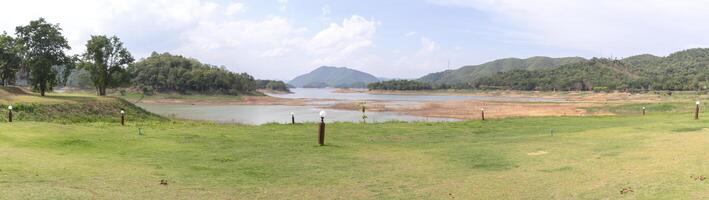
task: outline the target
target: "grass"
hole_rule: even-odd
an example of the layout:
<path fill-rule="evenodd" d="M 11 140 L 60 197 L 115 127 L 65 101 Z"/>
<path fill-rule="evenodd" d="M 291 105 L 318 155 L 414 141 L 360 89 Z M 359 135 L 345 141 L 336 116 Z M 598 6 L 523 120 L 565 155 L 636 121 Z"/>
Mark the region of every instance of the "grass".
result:
<path fill-rule="evenodd" d="M 0 193 L 9 199 L 106 198 L 131 199 L 179 198 L 303 199 L 402 199 L 421 198 L 446 199 L 452 197 L 466 199 L 649 199 L 703 198 L 708 191 L 706 182 L 695 180 L 689 176 L 707 176 L 709 171 L 705 166 L 708 133 L 704 128 L 709 120 L 693 120 L 690 113 L 624 117 L 546 117 L 448 123 L 392 123 L 372 124 L 336 123 L 327 125 L 326 147 L 316 146 L 316 124 L 247 126 L 175 121 L 144 124 L 132 123 L 124 128 L 110 123 L 59 124 L 35 122 L 2 123 L 0 128 Z M 621 189 L 631 186 L 633 193 L 620 194 Z M 160 180 L 168 180 L 168 186 L 159 184 Z M 139 126 L 144 134 L 138 135 Z"/>
<path fill-rule="evenodd" d="M 155 121 L 166 120 L 162 117 L 151 113 L 123 99 L 114 97 L 100 97 L 82 93 L 61 94 L 55 93 L 49 93 L 43 97 L 33 93 L 23 93 L 20 88 L 14 87 L 0 87 L 0 121 L 8 121 L 8 106 L 13 106 L 13 119 L 21 121 L 35 121 L 65 123 L 104 122 L 114 123 L 120 120 L 120 111 L 123 110 L 127 113 L 131 119 L 143 121 Z"/>
<path fill-rule="evenodd" d="M 5 109 L 0 112 L 0 199 L 338 199 L 674 199 L 701 199 L 708 195 L 707 182 L 694 178 L 709 176 L 709 170 L 706 166 L 709 136 L 709 116 L 703 113 L 702 120 L 693 120 L 691 97 L 687 97 L 663 103 L 611 105 L 594 109 L 616 113 L 621 116 L 508 118 L 497 120 L 444 123 L 413 123 L 395 122 L 371 124 L 341 123 L 327 124 L 326 146 L 318 146 L 316 140 L 317 124 L 301 124 L 293 125 L 269 124 L 258 126 L 220 124 L 166 119 L 149 114 L 121 99 L 78 94 L 66 95 L 51 94 L 48 98 L 31 95 L 0 95 L 0 106 L 11 104 L 17 106 L 15 123 L 4 123 Z M 113 114 L 116 109 L 129 109 L 128 126 L 118 126 L 118 117 Z M 648 108 L 648 116 L 640 116 L 638 106 Z M 163 179 L 168 185 L 159 184 Z"/>

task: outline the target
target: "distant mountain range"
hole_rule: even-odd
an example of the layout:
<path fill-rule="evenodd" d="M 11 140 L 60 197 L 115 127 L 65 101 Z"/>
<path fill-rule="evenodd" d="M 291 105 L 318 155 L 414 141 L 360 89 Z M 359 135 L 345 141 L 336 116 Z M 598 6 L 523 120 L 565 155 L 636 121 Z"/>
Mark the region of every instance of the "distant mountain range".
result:
<path fill-rule="evenodd" d="M 382 81 L 380 79 L 370 74 L 360 71 L 344 67 L 322 66 L 306 74 L 301 75 L 288 82 L 288 84 L 298 87 L 323 88 L 324 87 L 337 87 L 360 88 L 365 88 L 370 83 Z"/>
<path fill-rule="evenodd" d="M 534 57 L 526 59 L 502 59 L 480 65 L 463 67 L 459 69 L 429 74 L 417 80 L 428 83 L 435 88 L 453 87 L 457 88 L 535 90 L 587 90 L 602 91 L 625 90 L 700 90 L 709 88 L 709 48 L 696 48 L 679 51 L 664 57 L 645 54 L 620 59 L 612 58 L 598 58 L 586 59 L 577 57 L 561 58 Z"/>
<path fill-rule="evenodd" d="M 478 65 L 464 66 L 458 69 L 439 72 L 428 74 L 416 80 L 436 84 L 446 84 L 451 85 L 467 83 L 483 77 L 492 75 L 498 72 L 503 72 L 515 70 L 535 70 L 552 69 L 567 64 L 585 61 L 586 59 L 578 57 L 553 58 L 538 56 L 525 59 L 513 58 L 508 58 L 496 60 Z"/>
<path fill-rule="evenodd" d="M 612 58 L 595 58 L 587 59 L 580 57 L 570 57 L 554 58 L 538 56 L 524 59 L 516 58 L 508 58 L 496 60 L 482 64 L 466 66 L 453 70 L 448 70 L 429 74 L 409 82 L 394 80 L 380 84 L 382 88 L 408 88 L 401 84 L 419 88 L 445 89 L 449 88 L 474 89 L 489 89 L 546 90 L 696 90 L 709 88 L 709 48 L 696 48 L 676 52 L 664 57 L 645 54 L 620 59 Z M 309 73 L 297 77 L 288 83 L 298 87 L 366 87 L 369 83 L 387 81 L 364 72 L 342 67 L 331 67 L 323 66 Z"/>

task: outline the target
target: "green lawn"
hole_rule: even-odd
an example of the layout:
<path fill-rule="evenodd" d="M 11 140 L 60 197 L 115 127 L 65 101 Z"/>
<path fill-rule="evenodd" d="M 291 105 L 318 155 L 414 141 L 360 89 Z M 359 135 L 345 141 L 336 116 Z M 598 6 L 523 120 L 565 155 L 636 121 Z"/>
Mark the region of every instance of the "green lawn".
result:
<path fill-rule="evenodd" d="M 709 176 L 709 128 L 709 120 L 692 120 L 692 113 L 653 113 L 647 116 L 601 117 L 560 117 L 526 118 L 448 123 L 394 123 L 372 124 L 337 123 L 327 125 L 326 146 L 316 146 L 317 124 L 245 126 L 176 121 L 132 122 L 124 128 L 109 122 L 64 124 L 37 122 L 0 123 L 0 198 L 15 199 L 86 199 L 90 198 L 137 199 L 413 199 L 700 199 L 709 197 L 709 180 L 696 180 L 692 177 Z M 623 188 L 633 191 L 621 195 Z M 138 135 L 138 127 L 142 127 L 143 135 Z M 164 178 L 169 185 L 159 184 Z"/>

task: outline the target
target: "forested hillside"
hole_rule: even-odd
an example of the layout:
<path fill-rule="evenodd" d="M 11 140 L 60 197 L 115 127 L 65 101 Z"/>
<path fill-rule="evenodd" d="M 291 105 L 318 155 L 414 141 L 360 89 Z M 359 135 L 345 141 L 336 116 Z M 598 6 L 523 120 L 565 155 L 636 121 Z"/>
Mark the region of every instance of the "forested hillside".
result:
<path fill-rule="evenodd" d="M 256 88 L 256 83 L 253 77 L 245 73 L 235 73 L 228 70 L 224 67 L 219 67 L 201 63 L 197 60 L 167 53 L 154 53 L 149 57 L 141 60 L 129 66 L 128 71 L 131 75 L 131 86 L 147 92 L 171 92 L 190 93 L 213 94 L 249 94 L 254 92 Z"/>
<path fill-rule="evenodd" d="M 562 65 L 584 61 L 584 58 L 576 57 L 554 58 L 537 56 L 525 59 L 513 58 L 500 59 L 479 65 L 469 66 L 465 66 L 455 70 L 447 70 L 442 72 L 432 73 L 418 79 L 418 81 L 426 82 L 438 85 L 464 85 L 479 78 L 492 75 L 498 72 L 503 72 L 515 70 L 535 70 L 552 69 Z"/>
<path fill-rule="evenodd" d="M 536 57 L 525 59 L 502 59 L 480 65 L 463 67 L 457 70 L 451 70 L 427 75 L 415 81 L 400 81 L 382 82 L 368 85 L 370 89 L 407 90 L 426 88 L 441 89 L 455 88 L 460 89 L 503 89 L 526 90 L 590 90 L 599 91 L 622 90 L 697 90 L 706 89 L 709 85 L 709 49 L 698 48 L 685 50 L 673 53 L 665 57 L 644 54 L 621 59 L 595 58 L 588 60 L 582 58 L 574 57 L 555 59 L 544 57 Z"/>

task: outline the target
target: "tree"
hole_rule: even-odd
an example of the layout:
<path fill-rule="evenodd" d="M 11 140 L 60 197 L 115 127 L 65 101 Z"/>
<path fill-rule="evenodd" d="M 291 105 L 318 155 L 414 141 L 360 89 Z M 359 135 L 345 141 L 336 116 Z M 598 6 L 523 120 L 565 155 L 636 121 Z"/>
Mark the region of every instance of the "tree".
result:
<path fill-rule="evenodd" d="M 172 55 L 168 53 L 159 54 L 154 52 L 151 56 L 143 59 L 130 65 L 127 71 L 132 77 L 130 81 L 133 87 L 140 89 L 147 93 L 156 92 L 172 92 L 189 93 L 212 94 L 227 94 L 234 95 L 254 93 L 257 85 L 253 77 L 245 73 L 235 73 L 228 70 L 224 67 L 219 67 L 202 63 L 195 59 L 185 57 L 178 55 Z"/>
<path fill-rule="evenodd" d="M 18 41 L 21 46 L 21 51 L 25 64 L 28 68 L 29 72 L 29 82 L 35 90 L 40 92 L 41 96 L 45 96 L 45 91 L 51 91 L 53 87 L 57 84 L 57 70 L 52 66 L 60 66 L 66 64 L 70 59 L 65 55 L 64 51 L 70 49 L 70 47 L 61 32 L 61 29 L 58 24 L 50 24 L 43 18 L 31 22 L 25 26 L 20 26 L 16 27 L 16 32 Z"/>
<path fill-rule="evenodd" d="M 21 59 L 19 56 L 16 41 L 12 36 L 3 33 L 0 37 L 0 84 L 7 86 L 14 83 L 16 74 L 20 67 Z"/>
<path fill-rule="evenodd" d="M 95 86 L 99 96 L 105 96 L 107 87 L 117 84 L 121 79 L 121 75 L 127 66 L 135 60 L 123 45 L 119 38 L 115 36 L 110 37 L 110 38 L 104 35 L 99 35 L 97 36 L 92 36 L 86 45 L 86 52 L 84 56 L 85 63 L 81 66 L 88 71 Z"/>

